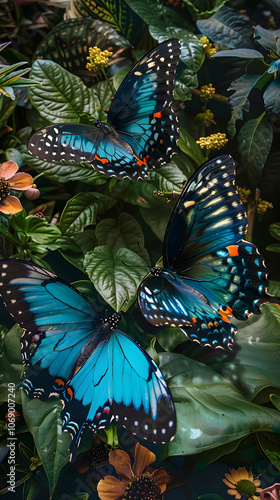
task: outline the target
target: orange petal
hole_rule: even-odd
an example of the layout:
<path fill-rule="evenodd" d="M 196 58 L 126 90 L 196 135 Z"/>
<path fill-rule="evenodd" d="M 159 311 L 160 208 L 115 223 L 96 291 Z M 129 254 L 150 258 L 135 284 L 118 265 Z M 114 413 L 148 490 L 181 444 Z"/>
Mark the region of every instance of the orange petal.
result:
<path fill-rule="evenodd" d="M 9 187 L 16 190 L 26 190 L 32 187 L 33 181 L 33 180 L 32 176 L 26 173 L 21 173 L 21 172 L 12 176 L 9 181 Z"/>
<path fill-rule="evenodd" d="M 237 483 L 232 474 L 229 474 L 225 473 L 225 476 L 227 479 L 231 484 L 232 485 L 236 485 Z"/>
<path fill-rule="evenodd" d="M 13 161 L 8 161 L 3 163 L 0 166 L 0 179 L 1 177 L 4 178 L 6 180 L 10 179 L 17 171 L 18 169 L 18 165 Z"/>
<path fill-rule="evenodd" d="M 150 477 L 161 490 L 161 494 L 162 493 L 166 491 L 166 486 L 171 483 L 172 479 L 170 475 L 164 468 L 160 468 L 158 469 L 157 469 L 152 473 Z"/>
<path fill-rule="evenodd" d="M 101 500 L 121 500 L 123 497 L 125 492 L 126 486 L 125 484 L 124 484 L 115 477 L 113 476 L 106 476 L 104 480 L 100 480 L 98 483 L 97 488 L 98 495 Z"/>
<path fill-rule="evenodd" d="M 148 466 L 155 462 L 156 458 L 155 454 L 150 451 L 139 443 L 137 443 L 135 449 L 135 459 L 133 467 L 133 471 L 136 477 L 138 477 L 146 470 Z"/>
<path fill-rule="evenodd" d="M 131 467 L 130 458 L 128 454 L 124 451 L 122 450 L 111 450 L 109 454 L 109 461 L 114 467 L 115 468 L 118 475 L 130 482 L 133 474 L 132 471 Z"/>
<path fill-rule="evenodd" d="M 240 495 L 236 489 L 229 489 L 228 491 L 227 489 L 227 493 L 230 495 L 234 495 L 235 497 L 235 499 L 240 500 L 241 498 L 241 493 Z"/>
<path fill-rule="evenodd" d="M 20 212 L 23 208 L 20 201 L 14 196 L 8 195 L 7 197 L 0 202 L 0 212 L 4 213 L 5 214 L 14 214 Z"/>
<path fill-rule="evenodd" d="M 226 485 L 227 486 L 230 488 L 231 488 L 236 485 L 234 485 L 234 484 L 226 479 L 223 479 L 223 481 Z"/>

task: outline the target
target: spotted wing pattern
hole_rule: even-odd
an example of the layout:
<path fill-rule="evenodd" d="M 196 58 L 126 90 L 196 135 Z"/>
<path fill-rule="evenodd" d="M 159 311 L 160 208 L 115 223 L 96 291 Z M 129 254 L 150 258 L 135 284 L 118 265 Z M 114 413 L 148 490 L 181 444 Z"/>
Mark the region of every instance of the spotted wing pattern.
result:
<path fill-rule="evenodd" d="M 228 156 L 221 156 L 202 165 L 194 174 L 182 192 L 171 216 L 166 232 L 163 248 L 163 259 L 164 269 L 155 268 L 151 270 L 153 276 L 145 277 L 138 290 L 138 300 L 140 308 L 147 320 L 154 325 L 159 326 L 169 324 L 180 327 L 189 338 L 212 347 L 230 348 L 234 341 L 235 327 L 228 319 L 233 316 L 239 319 L 247 319 L 251 313 L 260 314 L 260 308 L 264 303 L 273 302 L 279 303 L 280 299 L 267 294 L 267 270 L 262 257 L 255 246 L 242 240 L 246 233 L 247 219 L 242 203 L 234 185 L 235 175 L 234 161 Z"/>
<path fill-rule="evenodd" d="M 152 359 L 141 346 L 125 333 L 115 329 L 121 317 L 116 312 L 107 320 L 103 320 L 99 313 L 94 307 L 82 294 L 55 275 L 37 265 L 14 259 L 0 260 L 1 273 L 0 292 L 7 309 L 24 330 L 21 342 L 22 355 L 27 367 L 25 376 L 21 384 L 31 398 L 39 397 L 42 401 L 53 395 L 59 396 L 63 403 L 62 417 L 63 423 L 63 430 L 67 430 L 73 438 L 70 448 L 73 460 L 77 451 L 85 424 L 95 430 L 106 428 L 113 422 L 125 427 L 140 438 L 159 443 L 170 441 L 174 436 L 176 428 L 176 417 L 171 395 L 161 372 Z"/>
<path fill-rule="evenodd" d="M 159 167 L 164 163 L 170 162 L 172 155 L 178 150 L 176 144 L 179 137 L 176 115 L 171 108 L 171 104 L 174 88 L 174 80 L 180 54 L 180 42 L 175 39 L 163 43 L 151 51 L 138 62 L 126 77 L 117 91 L 109 111 L 107 124 L 96 121 L 96 127 L 79 124 L 70 124 L 50 125 L 36 132 L 30 139 L 28 143 L 28 152 L 46 161 L 73 161 L 77 162 L 84 161 L 90 162 L 93 168 L 109 176 L 113 175 L 119 178 L 127 177 L 136 182 L 137 178 L 146 179 L 148 170 L 154 167 Z"/>

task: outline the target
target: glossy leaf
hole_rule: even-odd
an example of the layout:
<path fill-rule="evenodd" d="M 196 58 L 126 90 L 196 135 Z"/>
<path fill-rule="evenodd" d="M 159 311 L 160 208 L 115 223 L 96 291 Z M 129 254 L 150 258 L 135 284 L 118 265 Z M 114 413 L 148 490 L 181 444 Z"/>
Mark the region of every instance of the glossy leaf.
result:
<path fill-rule="evenodd" d="M 143 248 L 144 246 L 144 237 L 142 229 L 138 222 L 132 215 L 125 213 L 121 213 L 118 217 L 118 221 L 112 218 L 104 219 L 97 224 L 95 233 L 99 246 L 105 245 L 115 252 L 120 248 L 126 248 L 132 251 L 142 257 L 149 266 L 151 264 L 147 250 Z"/>
<path fill-rule="evenodd" d="M 280 241 L 280 223 L 277 222 L 277 223 L 270 224 L 269 229 L 270 234 L 275 238 Z"/>
<path fill-rule="evenodd" d="M 61 216 L 59 224 L 61 230 L 63 234 L 71 235 L 83 231 L 85 227 L 96 223 L 97 214 L 101 214 L 110 208 L 115 204 L 115 200 L 100 193 L 84 193 L 82 192 L 70 199 L 66 204 Z"/>
<path fill-rule="evenodd" d="M 126 248 L 121 248 L 113 250 L 107 246 L 98 246 L 93 251 L 87 253 L 84 260 L 84 266 L 86 271 L 97 290 L 105 300 L 109 303 L 112 308 L 118 312 L 121 310 L 126 311 L 136 299 L 137 291 L 139 284 L 149 269 L 146 262 L 138 255 L 134 252 Z"/>
<path fill-rule="evenodd" d="M 228 7 L 224 6 L 216 12 L 213 16 L 208 19 L 202 19 L 197 21 L 197 25 L 200 31 L 212 41 L 234 49 L 241 48 L 251 48 L 255 47 L 251 39 L 253 32 L 250 22 L 242 15 Z"/>
<path fill-rule="evenodd" d="M 280 48 L 280 30 L 269 30 L 259 25 L 257 25 L 254 29 L 254 40 L 256 40 L 261 46 L 267 50 L 274 50 L 278 52 Z"/>
<path fill-rule="evenodd" d="M 275 434 L 272 435 L 268 433 L 257 433 L 257 442 L 261 449 L 264 454 L 273 465 L 276 469 L 280 470 L 280 442 L 279 435 Z"/>
<path fill-rule="evenodd" d="M 203 154 L 201 149 L 193 138 L 187 131 L 187 130 L 181 127 L 180 128 L 180 137 L 178 141 L 178 145 L 183 152 L 191 158 L 194 162 L 198 166 L 202 164 L 204 160 Z"/>
<path fill-rule="evenodd" d="M 223 6 L 226 2 L 226 0 L 215 0 L 210 3 L 206 0 L 193 0 L 195 1 L 189 0 L 183 0 L 184 3 L 186 7 L 187 8 L 194 19 L 201 19 L 206 17 L 206 18 L 210 16 Z"/>
<path fill-rule="evenodd" d="M 250 74 L 252 73 L 246 73 L 246 74 L 237 79 L 238 80 L 233 81 L 229 89 L 230 91 L 234 91 L 234 93 L 230 95 L 228 102 L 231 107 L 235 112 L 235 116 L 241 119 L 243 118 L 243 111 L 249 111 L 250 107 L 250 103 L 249 102 L 248 97 L 252 89 L 260 78 L 260 75 Z"/>
<path fill-rule="evenodd" d="M 184 27 L 184 21 L 178 12 L 167 5 L 162 4 L 156 0 L 141 0 L 141 3 L 137 0 L 130 0 L 129 3 L 130 7 L 144 20 L 147 25 L 149 25 L 152 36 L 152 30 L 159 28 L 163 29 L 167 28 L 171 26 L 178 27 Z"/>
<path fill-rule="evenodd" d="M 177 419 L 177 432 L 174 440 L 169 444 L 165 446 L 163 451 L 165 456 L 176 455 L 190 455 L 235 441 L 252 433 L 262 431 L 279 432 L 280 414 L 277 410 L 258 405 L 246 400 L 236 388 L 227 380 L 210 367 L 182 355 L 170 353 L 161 353 L 160 358 L 160 367 L 171 391 L 175 404 Z"/>
<path fill-rule="evenodd" d="M 259 52 L 255 50 L 251 49 L 239 48 L 235 48 L 237 49 L 229 50 L 222 50 L 217 52 L 210 57 L 212 58 L 233 57 L 244 59 L 263 59 L 263 55 Z"/>
<path fill-rule="evenodd" d="M 125 179 L 115 185 L 115 187 L 112 190 L 112 194 L 114 198 L 121 199 L 126 202 L 141 207 L 148 208 L 153 207 L 157 207 L 164 204 L 164 200 L 160 199 L 153 194 L 156 190 L 156 186 L 150 183 L 144 182 L 131 183 L 129 179 Z"/>
<path fill-rule="evenodd" d="M 280 80 L 279 75 L 265 90 L 263 96 L 265 109 L 267 117 L 270 118 L 278 114 L 280 110 Z"/>
<path fill-rule="evenodd" d="M 273 135 L 273 131 L 271 125 L 262 115 L 260 118 L 248 120 L 241 129 L 238 136 L 239 149 L 244 170 L 247 175 L 250 182 L 255 187 L 261 177 L 262 169 L 264 165 L 270 149 Z"/>
<path fill-rule="evenodd" d="M 173 161 L 168 164 L 163 166 L 159 169 L 154 171 L 149 171 L 148 178 L 156 188 L 160 191 L 167 191 L 171 192 L 173 191 L 177 191 L 181 192 L 184 185 L 187 180 L 187 177 Z"/>
<path fill-rule="evenodd" d="M 71 441 L 70 433 L 62 432 L 62 424 L 60 414 L 62 409 L 62 405 L 59 398 L 53 398 L 43 402 L 37 399 L 30 400 L 23 390 L 21 390 L 22 406 L 24 417 L 29 429 L 32 433 L 37 450 L 49 482 L 49 486 L 50 496 L 52 496 L 59 477 L 60 472 L 63 467 L 69 460 L 69 453 L 68 449 Z"/>
<path fill-rule="evenodd" d="M 174 100 L 185 101 L 192 99 L 191 89 L 198 87 L 198 82 L 197 75 L 192 72 L 192 70 L 185 68 L 178 77 L 175 81 L 174 94 Z"/>
<path fill-rule="evenodd" d="M 33 64 L 30 73 L 31 77 L 38 80 L 42 85 L 30 88 L 30 98 L 32 103 L 37 109 L 42 116 L 53 123 L 70 122 L 79 122 L 79 117 L 81 113 L 87 113 L 94 115 L 96 108 L 96 103 L 95 94 L 83 84 L 79 77 L 73 75 L 54 62 L 46 60 L 36 60 Z"/>
<path fill-rule="evenodd" d="M 152 230 L 157 237 L 162 241 L 163 241 L 167 225 L 171 215 L 173 207 L 174 206 L 170 203 L 167 204 L 167 201 L 165 201 L 165 205 L 161 207 L 140 209 L 141 216 L 146 223 Z"/>

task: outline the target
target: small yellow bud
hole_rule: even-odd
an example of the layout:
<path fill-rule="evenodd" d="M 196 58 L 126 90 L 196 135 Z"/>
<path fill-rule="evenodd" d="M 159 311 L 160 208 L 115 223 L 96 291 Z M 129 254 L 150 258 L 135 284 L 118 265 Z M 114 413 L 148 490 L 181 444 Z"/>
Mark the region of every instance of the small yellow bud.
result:
<path fill-rule="evenodd" d="M 106 50 L 102 52 L 101 49 L 96 46 L 89 48 L 89 55 L 87 58 L 88 62 L 86 66 L 86 68 L 90 71 L 94 71 L 98 70 L 102 68 L 106 68 L 108 64 L 108 60 L 113 54 L 113 52 L 108 52 L 110 51 Z"/>
<path fill-rule="evenodd" d="M 222 148 L 228 141 L 228 140 L 225 133 L 216 133 L 206 137 L 200 137 L 196 142 L 200 147 L 201 149 L 214 150 L 218 150 Z"/>
<path fill-rule="evenodd" d="M 257 213 L 262 214 L 266 213 L 267 210 L 273 208 L 273 204 L 272 203 L 265 200 L 263 200 L 260 198 L 259 197 L 257 209 Z"/>
<path fill-rule="evenodd" d="M 215 89 L 211 83 L 209 85 L 205 85 L 201 87 L 200 92 L 200 99 L 204 101 L 208 101 L 211 100 L 215 93 Z"/>

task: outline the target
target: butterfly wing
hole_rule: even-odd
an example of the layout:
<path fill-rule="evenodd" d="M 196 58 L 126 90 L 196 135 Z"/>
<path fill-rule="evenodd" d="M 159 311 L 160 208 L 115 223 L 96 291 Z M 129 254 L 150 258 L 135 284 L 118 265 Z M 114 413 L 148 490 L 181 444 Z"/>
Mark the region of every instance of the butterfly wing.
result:
<path fill-rule="evenodd" d="M 69 431 L 73 438 L 70 451 L 75 453 L 75 449 L 78 445 L 85 424 L 96 430 L 108 427 L 113 420 L 117 421 L 119 425 L 125 427 L 140 438 L 159 443 L 170 441 L 175 435 L 176 426 L 175 411 L 171 396 L 165 381 L 158 367 L 149 355 L 132 338 L 120 331 L 114 329 L 106 342 L 101 342 L 94 350 L 88 360 L 75 375 L 68 386 L 68 393 L 65 393 L 65 406 L 62 412 L 63 428 Z M 75 394 L 73 399 L 68 398 L 69 393 Z"/>
<path fill-rule="evenodd" d="M 92 305 L 82 294 L 52 273 L 34 264 L 14 259 L 0 260 L 1 274 L 0 293 L 9 312 L 25 331 L 21 340 L 23 357 L 28 365 L 26 375 L 21 384 L 30 397 L 38 397 L 45 401 L 49 396 L 58 395 L 63 402 L 64 408 L 62 412 L 63 426 L 72 436 L 71 452 L 75 455 L 85 423 L 96 430 L 108 427 L 113 420 L 124 426 L 142 438 L 158 442 L 170 441 L 174 435 L 176 425 L 174 408 L 171 396 L 160 370 L 144 349 L 125 333 L 115 330 L 116 321 L 104 321 Z"/>
<path fill-rule="evenodd" d="M 246 232 L 247 222 L 245 211 L 235 187 L 235 164 L 230 156 L 222 156 L 204 164 L 194 174 L 182 192 L 171 216 L 166 232 L 163 248 L 164 271 L 162 273 L 164 280 L 160 287 L 156 285 L 155 278 L 147 278 L 140 286 L 138 296 L 139 305 L 147 320 L 156 325 L 173 324 L 180 326 L 187 336 L 205 345 L 216 347 L 231 347 L 236 329 L 228 320 L 233 315 L 239 319 L 247 319 L 251 313 L 259 313 L 260 306 L 267 302 L 279 302 L 279 298 L 267 294 L 267 271 L 262 258 L 255 245 L 241 241 Z M 179 302 L 181 307 L 178 319 Z"/>
<path fill-rule="evenodd" d="M 174 83 L 176 71 L 180 55 L 180 42 L 175 38 L 159 45 L 143 57 L 128 74 L 120 86 L 111 105 L 108 116 L 108 123 L 112 125 L 117 132 L 120 138 L 129 143 L 138 157 L 150 166 L 158 167 L 162 163 L 168 163 L 173 153 L 177 151 L 176 143 L 179 137 L 176 115 L 171 108 L 174 89 Z"/>

